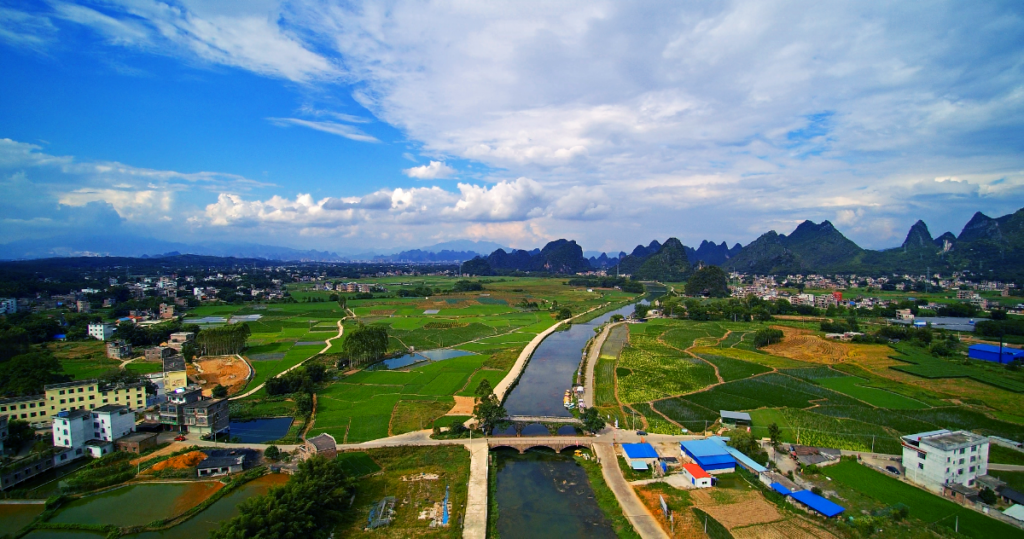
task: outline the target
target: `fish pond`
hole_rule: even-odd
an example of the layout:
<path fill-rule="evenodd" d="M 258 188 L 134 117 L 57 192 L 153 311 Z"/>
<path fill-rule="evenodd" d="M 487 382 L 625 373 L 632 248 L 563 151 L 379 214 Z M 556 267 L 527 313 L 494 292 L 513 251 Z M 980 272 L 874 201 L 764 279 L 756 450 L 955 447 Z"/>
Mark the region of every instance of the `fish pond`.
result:
<path fill-rule="evenodd" d="M 197 505 L 224 486 L 221 482 L 201 482 L 157 483 L 144 483 L 124 486 L 99 494 L 85 497 L 74 501 L 60 509 L 48 522 L 100 525 L 112 525 L 120 527 L 142 525 L 158 520 L 170 518 L 180 514 Z M 124 509 L 130 507 L 130 511 Z"/>
<path fill-rule="evenodd" d="M 409 353 L 395 358 L 386 359 L 371 366 L 366 369 L 370 371 L 379 370 L 390 370 L 403 368 L 417 363 L 426 362 L 434 362 L 475 354 L 463 350 L 445 349 L 435 349 Z"/>
<path fill-rule="evenodd" d="M 12 536 L 31 522 L 37 516 L 43 512 L 45 505 L 41 503 L 36 504 L 18 503 L 4 503 L 0 505 L 0 537 L 9 534 Z"/>
<path fill-rule="evenodd" d="M 229 426 L 230 437 L 239 437 L 241 443 L 262 443 L 279 439 L 287 435 L 294 419 L 290 417 L 275 417 L 273 418 L 263 418 L 244 421 L 230 421 Z"/>

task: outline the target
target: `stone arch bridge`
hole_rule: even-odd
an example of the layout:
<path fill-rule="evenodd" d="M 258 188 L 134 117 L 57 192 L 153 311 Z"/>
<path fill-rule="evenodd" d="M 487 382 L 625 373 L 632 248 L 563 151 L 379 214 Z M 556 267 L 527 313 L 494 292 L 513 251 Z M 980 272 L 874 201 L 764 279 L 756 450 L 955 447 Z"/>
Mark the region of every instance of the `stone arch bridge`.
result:
<path fill-rule="evenodd" d="M 575 447 L 593 449 L 594 440 L 589 438 L 566 436 L 549 437 L 531 436 L 524 437 L 505 436 L 487 438 L 488 449 L 493 449 L 501 447 L 506 447 L 518 450 L 521 455 L 531 448 L 540 447 L 545 447 L 560 452 L 565 449 Z"/>

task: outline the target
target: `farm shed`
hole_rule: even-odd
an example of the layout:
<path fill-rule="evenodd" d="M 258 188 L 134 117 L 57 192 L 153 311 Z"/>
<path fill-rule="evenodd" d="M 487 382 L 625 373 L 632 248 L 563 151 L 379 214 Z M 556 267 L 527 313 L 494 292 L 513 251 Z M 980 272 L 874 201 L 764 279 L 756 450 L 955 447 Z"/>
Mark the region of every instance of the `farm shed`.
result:
<path fill-rule="evenodd" d="M 649 469 L 648 465 L 645 461 L 641 460 L 629 460 L 631 469 L 639 471 L 645 471 Z"/>
<path fill-rule="evenodd" d="M 792 492 L 790 497 L 811 509 L 829 518 L 841 514 L 846 509 L 822 497 L 806 490 Z"/>
<path fill-rule="evenodd" d="M 767 469 L 740 451 L 727 445 L 728 438 L 715 436 L 708 439 L 715 441 L 717 443 L 731 455 L 737 462 L 750 471 L 756 474 L 760 474 L 768 470 Z"/>
<path fill-rule="evenodd" d="M 784 496 L 788 496 L 792 494 L 792 491 L 784 485 L 778 482 L 773 482 L 770 486 L 773 490 Z"/>
<path fill-rule="evenodd" d="M 657 452 L 650 443 L 633 443 L 631 444 L 620 444 L 628 459 L 655 459 L 659 458 Z"/>
<path fill-rule="evenodd" d="M 1004 515 L 1014 519 L 1021 522 L 1024 522 L 1024 505 L 1015 504 L 1003 511 Z"/>
<path fill-rule="evenodd" d="M 751 417 L 748 413 L 728 411 L 726 410 L 720 410 L 721 421 L 723 425 L 728 425 L 732 427 L 747 427 L 751 426 Z"/>
<path fill-rule="evenodd" d="M 694 486 L 698 488 L 709 488 L 713 486 L 713 482 L 711 476 L 696 464 L 686 463 L 682 467 L 683 476 Z"/>
<path fill-rule="evenodd" d="M 681 453 L 709 473 L 730 473 L 735 471 L 736 461 L 733 456 L 714 440 L 707 439 L 701 440 L 684 441 L 680 443 Z"/>
<path fill-rule="evenodd" d="M 969 358 L 997 363 L 1006 364 L 1018 359 L 1024 361 L 1024 350 L 1003 346 L 1001 352 L 999 346 L 984 344 L 974 344 L 969 347 Z"/>

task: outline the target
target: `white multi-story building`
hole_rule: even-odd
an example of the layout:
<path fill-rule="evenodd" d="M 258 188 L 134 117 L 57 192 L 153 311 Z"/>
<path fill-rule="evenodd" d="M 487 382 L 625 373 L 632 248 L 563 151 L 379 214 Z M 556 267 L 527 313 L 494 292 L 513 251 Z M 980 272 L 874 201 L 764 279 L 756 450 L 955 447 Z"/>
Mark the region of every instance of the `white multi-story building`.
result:
<path fill-rule="evenodd" d="M 976 477 L 987 474 L 989 446 L 989 438 L 965 431 L 951 431 L 944 429 L 903 436 L 902 441 L 903 454 L 902 461 L 907 479 L 932 491 L 941 493 L 944 486 L 958 484 L 970 487 L 974 487 Z"/>
<path fill-rule="evenodd" d="M 93 338 L 103 341 L 109 340 L 113 335 L 116 328 L 114 325 L 110 324 L 96 323 L 88 324 L 88 335 Z"/>
<path fill-rule="evenodd" d="M 11 314 L 16 313 L 17 309 L 17 300 L 13 298 L 0 298 L 0 314 Z"/>
<path fill-rule="evenodd" d="M 85 443 L 93 438 L 93 422 L 91 412 L 86 410 L 61 411 L 54 417 L 52 427 L 54 446 L 79 449 L 83 447 Z"/>
<path fill-rule="evenodd" d="M 109 404 L 92 410 L 92 417 L 93 439 L 112 442 L 135 431 L 135 414 L 124 405 Z"/>

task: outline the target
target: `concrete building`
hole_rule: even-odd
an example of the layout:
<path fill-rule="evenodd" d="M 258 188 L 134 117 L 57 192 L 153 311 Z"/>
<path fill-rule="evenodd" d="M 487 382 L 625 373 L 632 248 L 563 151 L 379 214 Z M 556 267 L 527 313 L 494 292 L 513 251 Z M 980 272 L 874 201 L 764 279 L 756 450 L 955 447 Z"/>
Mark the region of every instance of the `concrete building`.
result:
<path fill-rule="evenodd" d="M 5 444 L 9 434 L 8 425 L 8 416 L 4 415 L 0 415 L 0 454 L 3 454 Z"/>
<path fill-rule="evenodd" d="M 106 354 L 108 358 L 122 360 L 130 358 L 133 352 L 131 344 L 128 343 L 122 340 L 112 340 L 107 342 L 106 347 Z"/>
<path fill-rule="evenodd" d="M 198 386 L 187 386 L 167 392 L 167 401 L 159 405 L 159 411 L 154 414 L 147 414 L 147 420 L 152 421 L 157 421 L 162 424 L 170 426 L 173 430 L 184 431 L 186 424 L 184 414 L 184 409 L 186 405 L 199 401 L 202 397 L 202 389 Z"/>
<path fill-rule="evenodd" d="M 0 399 L 0 415 L 9 415 L 11 419 L 20 419 L 32 422 L 49 421 L 49 415 L 46 409 L 46 404 L 45 395 L 30 396 Z"/>
<path fill-rule="evenodd" d="M 202 434 L 214 434 L 226 430 L 229 426 L 229 412 L 227 399 L 209 399 L 191 403 L 184 406 L 184 421 L 190 432 Z"/>
<path fill-rule="evenodd" d="M 82 454 L 81 449 L 87 441 L 93 438 L 93 424 L 91 412 L 84 410 L 60 411 L 53 420 L 52 428 L 53 436 L 53 446 L 58 447 L 78 449 L 78 455 Z"/>
<path fill-rule="evenodd" d="M 162 361 L 166 358 L 174 355 L 175 351 L 169 347 L 163 346 L 155 346 L 145 350 L 145 356 L 147 361 Z"/>
<path fill-rule="evenodd" d="M 181 353 L 183 346 L 187 343 L 194 341 L 195 334 L 191 332 L 177 332 L 171 334 L 167 344 L 167 346 L 175 350 L 176 352 Z"/>
<path fill-rule="evenodd" d="M 117 440 L 115 445 L 118 451 L 129 452 L 139 454 L 149 449 L 157 446 L 158 435 L 155 433 L 133 433 Z"/>
<path fill-rule="evenodd" d="M 102 384 L 97 380 L 93 379 L 55 384 L 45 386 L 45 392 L 47 419 L 51 419 L 61 411 L 90 410 L 109 404 L 123 404 L 131 410 L 135 411 L 145 408 L 145 384 L 141 382 L 130 384 Z"/>
<path fill-rule="evenodd" d="M 161 303 L 159 306 L 159 319 L 173 319 L 175 316 L 175 306 L 172 304 L 167 304 Z"/>
<path fill-rule="evenodd" d="M 0 298 L 0 314 L 12 314 L 17 312 L 17 300 L 13 298 Z"/>
<path fill-rule="evenodd" d="M 337 446 L 335 438 L 327 433 L 324 433 L 312 438 L 307 439 L 300 448 L 299 459 L 304 460 L 320 455 L 332 460 L 337 454 Z"/>
<path fill-rule="evenodd" d="M 696 464 L 690 463 L 686 463 L 682 465 L 682 473 L 685 479 L 695 488 L 709 488 L 713 486 L 713 481 L 711 476 Z"/>
<path fill-rule="evenodd" d="M 88 325 L 88 335 L 93 338 L 103 341 L 109 340 L 113 335 L 116 328 L 113 324 L 97 323 L 92 323 Z"/>
<path fill-rule="evenodd" d="M 939 494 L 945 486 L 956 484 L 973 487 L 977 477 L 987 474 L 988 462 L 989 442 L 988 438 L 966 431 L 953 432 L 944 429 L 903 436 L 900 441 L 903 449 L 902 461 L 907 479 Z"/>
<path fill-rule="evenodd" d="M 135 414 L 123 405 L 106 405 L 92 410 L 93 426 L 93 439 L 111 442 L 128 435 L 135 431 Z"/>
<path fill-rule="evenodd" d="M 240 472 L 244 470 L 246 459 L 246 454 L 238 454 L 240 455 L 222 456 L 212 456 L 205 459 L 197 466 L 197 475 L 200 477 L 208 477 Z"/>
<path fill-rule="evenodd" d="M 186 368 L 186 363 L 184 357 L 180 355 L 172 355 L 162 358 L 163 366 L 164 391 L 168 393 L 178 389 L 183 388 L 189 385 Z"/>
<path fill-rule="evenodd" d="M 76 303 L 76 309 L 78 313 L 91 313 L 91 303 L 86 300 L 78 300 Z"/>

